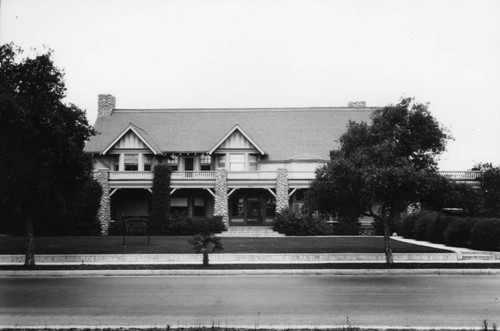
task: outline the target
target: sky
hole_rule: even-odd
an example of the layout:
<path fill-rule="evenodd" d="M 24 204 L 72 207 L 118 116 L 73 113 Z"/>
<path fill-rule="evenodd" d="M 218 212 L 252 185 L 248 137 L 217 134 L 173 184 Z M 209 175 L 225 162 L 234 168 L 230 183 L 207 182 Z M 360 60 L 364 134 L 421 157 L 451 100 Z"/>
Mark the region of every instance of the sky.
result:
<path fill-rule="evenodd" d="M 480 161 L 500 166 L 500 1 L 496 0 L 254 0 L 115 0 L 0 0 L 0 43 L 13 42 L 31 54 L 49 48 L 53 50 L 55 65 L 64 70 L 67 90 L 66 100 L 85 110 L 90 123 L 94 123 L 97 115 L 97 94 L 113 94 L 117 100 L 117 108 L 214 108 L 347 106 L 348 101 L 366 101 L 368 106 L 383 106 L 397 103 L 401 97 L 414 97 L 417 102 L 428 103 L 431 113 L 453 136 L 439 162 L 440 170 L 467 170 Z"/>

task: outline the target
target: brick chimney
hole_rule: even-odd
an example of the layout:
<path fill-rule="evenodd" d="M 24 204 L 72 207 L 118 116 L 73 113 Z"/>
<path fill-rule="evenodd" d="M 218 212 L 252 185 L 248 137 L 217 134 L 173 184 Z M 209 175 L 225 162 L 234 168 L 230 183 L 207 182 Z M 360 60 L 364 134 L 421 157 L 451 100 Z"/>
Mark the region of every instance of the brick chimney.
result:
<path fill-rule="evenodd" d="M 116 106 L 116 99 L 113 95 L 107 94 L 99 94 L 98 97 L 98 118 L 103 117 L 109 117 Z"/>

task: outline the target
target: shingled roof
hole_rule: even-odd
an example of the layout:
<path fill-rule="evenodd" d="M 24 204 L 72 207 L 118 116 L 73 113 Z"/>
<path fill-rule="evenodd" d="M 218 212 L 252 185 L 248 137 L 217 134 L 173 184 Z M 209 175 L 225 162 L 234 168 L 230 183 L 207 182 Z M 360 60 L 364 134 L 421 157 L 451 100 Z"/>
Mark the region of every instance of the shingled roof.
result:
<path fill-rule="evenodd" d="M 94 127 L 97 132 L 87 143 L 84 150 L 89 153 L 100 154 L 131 125 L 141 128 L 163 153 L 208 153 L 220 142 L 223 137 L 237 125 L 257 144 L 267 153 L 269 161 L 299 160 L 328 160 L 330 151 L 339 147 L 338 139 L 345 131 L 349 120 L 358 121 L 367 121 L 375 108 L 369 107 L 323 107 L 321 108 L 267 108 L 245 109 L 116 109 L 107 117 L 98 117 Z"/>

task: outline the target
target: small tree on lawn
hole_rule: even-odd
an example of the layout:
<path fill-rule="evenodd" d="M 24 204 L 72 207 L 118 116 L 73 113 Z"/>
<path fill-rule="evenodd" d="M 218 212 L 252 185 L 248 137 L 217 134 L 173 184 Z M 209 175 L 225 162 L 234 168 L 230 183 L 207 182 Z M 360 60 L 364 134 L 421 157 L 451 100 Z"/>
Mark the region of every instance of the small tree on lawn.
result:
<path fill-rule="evenodd" d="M 158 165 L 154 167 L 154 175 L 152 191 L 151 217 L 151 221 L 154 226 L 166 227 L 168 221 L 168 217 L 170 213 L 170 193 L 171 171 L 171 167 L 164 165 Z"/>
<path fill-rule="evenodd" d="M 193 245 L 193 247 L 197 253 L 203 253 L 203 265 L 208 267 L 209 263 L 209 253 L 215 252 L 223 250 L 223 245 L 220 238 L 216 236 L 212 233 L 205 233 L 196 235 L 191 239 L 187 242 Z"/>
<path fill-rule="evenodd" d="M 440 178 L 436 170 L 436 156 L 444 151 L 446 141 L 449 137 L 447 133 L 431 115 L 426 104 L 414 103 L 412 99 L 406 98 L 395 105 L 391 105 L 375 110 L 371 117 L 371 124 L 349 122 L 346 132 L 340 138 L 340 150 L 331 153 L 330 162 L 318 170 L 310 191 L 307 201 L 314 201 L 316 196 L 320 197 L 317 207 L 328 212 L 333 212 L 342 217 L 356 218 L 362 215 L 372 216 L 384 236 L 386 259 L 387 264 L 393 264 L 391 241 L 390 241 L 391 227 L 410 203 L 417 201 L 431 189 Z"/>

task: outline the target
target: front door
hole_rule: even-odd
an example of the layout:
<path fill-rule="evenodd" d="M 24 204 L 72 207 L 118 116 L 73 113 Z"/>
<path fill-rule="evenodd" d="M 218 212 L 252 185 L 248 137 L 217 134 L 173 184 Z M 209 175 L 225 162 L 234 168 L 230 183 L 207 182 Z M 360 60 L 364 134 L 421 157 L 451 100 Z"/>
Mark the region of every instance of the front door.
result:
<path fill-rule="evenodd" d="M 247 224 L 251 225 L 256 224 L 261 224 L 262 222 L 262 215 L 261 200 L 257 198 L 248 198 L 247 201 L 247 209 L 246 218 Z"/>

